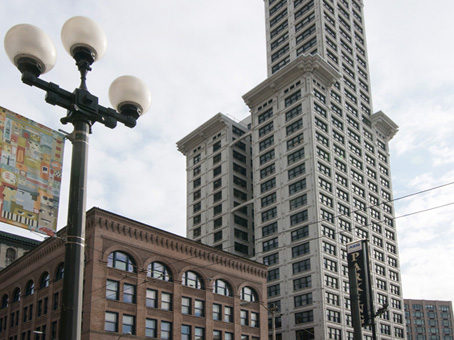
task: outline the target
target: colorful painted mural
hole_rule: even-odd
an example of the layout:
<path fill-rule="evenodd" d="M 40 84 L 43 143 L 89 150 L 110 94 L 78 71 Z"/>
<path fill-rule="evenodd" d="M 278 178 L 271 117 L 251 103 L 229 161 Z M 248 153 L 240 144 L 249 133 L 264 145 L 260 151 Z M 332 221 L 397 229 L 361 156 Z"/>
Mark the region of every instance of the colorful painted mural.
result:
<path fill-rule="evenodd" d="M 0 172 L 0 196 L 1 212 L 0 221 L 20 227 L 52 236 L 56 232 L 61 181 L 64 144 L 64 136 L 60 133 L 4 108 L 0 107 Z"/>

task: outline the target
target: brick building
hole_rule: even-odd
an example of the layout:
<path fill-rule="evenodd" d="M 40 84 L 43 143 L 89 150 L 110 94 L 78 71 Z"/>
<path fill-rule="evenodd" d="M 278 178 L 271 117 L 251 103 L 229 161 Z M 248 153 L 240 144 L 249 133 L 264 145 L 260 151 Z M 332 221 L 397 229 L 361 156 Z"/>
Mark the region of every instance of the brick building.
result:
<path fill-rule="evenodd" d="M 427 300 L 404 299 L 405 312 L 407 336 L 407 340 L 453 340 L 454 332 L 454 316 L 451 301 Z"/>
<path fill-rule="evenodd" d="M 13 262 L 27 252 L 33 249 L 39 245 L 40 241 L 16 235 L 0 231 L 0 270 L 1 270 Z"/>
<path fill-rule="evenodd" d="M 148 338 L 171 339 L 264 339 L 268 337 L 266 299 L 266 266 L 213 248 L 97 208 L 87 211 L 82 339 L 143 339 Z M 64 229 L 54 238 L 50 238 L 0 272 L 0 340 L 57 339 L 61 306 L 62 283 L 64 274 Z"/>

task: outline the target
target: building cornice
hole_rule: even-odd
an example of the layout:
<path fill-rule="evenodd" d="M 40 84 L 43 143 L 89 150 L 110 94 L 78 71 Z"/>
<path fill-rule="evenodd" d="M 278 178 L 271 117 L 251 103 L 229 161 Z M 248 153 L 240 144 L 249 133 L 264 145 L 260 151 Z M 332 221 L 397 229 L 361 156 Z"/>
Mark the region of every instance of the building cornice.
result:
<path fill-rule="evenodd" d="M 373 128 L 379 131 L 387 140 L 387 141 L 391 140 L 398 131 L 398 125 L 391 120 L 386 114 L 381 111 L 379 111 L 369 117 Z"/>
<path fill-rule="evenodd" d="M 269 77 L 264 81 L 248 92 L 242 97 L 248 107 L 252 109 L 254 107 L 258 105 L 264 100 L 268 98 L 278 91 L 297 79 L 306 74 L 312 74 L 327 87 L 331 87 L 337 80 L 341 78 L 341 74 L 337 71 L 322 58 L 317 54 L 313 55 L 303 55 L 295 59 L 281 70 Z"/>
<path fill-rule="evenodd" d="M 193 148 L 199 145 L 204 142 L 206 138 L 214 134 L 218 131 L 221 130 L 227 126 L 229 121 L 236 123 L 222 113 L 218 113 L 213 117 L 209 120 L 176 143 L 178 150 L 186 156 Z"/>
<path fill-rule="evenodd" d="M 134 241 L 138 241 L 142 242 L 190 257 L 197 257 L 209 263 L 209 265 L 218 265 L 263 278 L 267 276 L 267 267 L 260 263 L 195 242 L 184 237 L 135 221 L 126 218 L 97 208 L 92 208 L 87 214 L 87 228 L 99 227 L 109 231 L 122 237 L 128 237 Z"/>

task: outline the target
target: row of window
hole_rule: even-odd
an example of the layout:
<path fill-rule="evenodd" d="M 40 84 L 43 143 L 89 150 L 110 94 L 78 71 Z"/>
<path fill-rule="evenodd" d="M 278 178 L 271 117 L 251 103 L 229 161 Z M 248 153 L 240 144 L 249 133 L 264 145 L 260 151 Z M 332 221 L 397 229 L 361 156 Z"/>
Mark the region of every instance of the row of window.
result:
<path fill-rule="evenodd" d="M 38 287 L 38 289 L 43 289 L 48 287 L 50 282 L 50 274 L 47 272 L 43 272 L 40 277 Z M 28 280 L 25 286 L 25 296 L 32 296 L 35 292 L 35 282 L 32 280 Z M 55 281 L 59 281 L 59 280 L 63 279 L 64 271 L 64 267 L 63 262 L 57 266 L 55 274 Z M 16 287 L 12 294 L 12 303 L 17 302 L 21 300 L 22 295 L 22 291 L 20 287 Z M 9 294 L 3 294 L 0 306 L 1 309 L 8 307 L 10 301 Z"/>
<path fill-rule="evenodd" d="M 121 333 L 135 335 L 136 333 L 136 319 L 134 315 L 123 314 L 121 317 L 121 325 L 120 322 L 120 316 L 118 312 L 107 311 L 105 314 L 105 330 L 109 332 L 114 332 L 118 333 L 121 328 Z M 205 328 L 191 325 L 181 324 L 181 340 L 203 340 L 207 339 L 220 340 L 234 340 L 234 333 L 218 330 L 213 330 L 212 336 L 207 334 Z M 158 338 L 164 340 L 174 339 L 173 335 L 175 326 L 172 322 L 161 320 L 147 318 L 145 322 L 145 336 L 148 338 Z M 241 334 L 241 340 L 258 340 L 260 338 Z"/>
<path fill-rule="evenodd" d="M 107 266 L 124 271 L 131 272 L 137 272 L 137 267 L 133 258 L 128 254 L 120 251 L 116 251 L 109 254 Z M 169 267 L 163 263 L 155 261 L 151 263 L 147 266 L 147 276 L 156 279 L 172 282 L 175 277 Z M 202 277 L 197 273 L 193 271 L 185 271 L 181 277 L 182 285 L 197 289 L 205 289 L 205 283 Z M 231 285 L 223 279 L 216 279 L 212 290 L 217 294 L 228 296 L 233 296 L 233 291 Z M 258 297 L 254 289 L 246 286 L 241 289 L 241 298 L 245 301 L 257 301 Z M 112 289 L 112 296 L 117 297 L 119 290 L 119 283 L 113 280 L 108 286 L 111 291 Z M 133 287 L 128 286 L 126 289 L 128 297 L 132 294 L 128 293 L 133 291 Z"/>

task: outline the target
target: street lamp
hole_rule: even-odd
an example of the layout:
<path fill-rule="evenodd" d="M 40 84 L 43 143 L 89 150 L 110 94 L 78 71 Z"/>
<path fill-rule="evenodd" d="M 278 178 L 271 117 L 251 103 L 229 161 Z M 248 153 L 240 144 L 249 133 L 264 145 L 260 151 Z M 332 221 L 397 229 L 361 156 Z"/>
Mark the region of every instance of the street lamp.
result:
<path fill-rule="evenodd" d="M 73 132 L 66 136 L 73 144 L 71 168 L 65 251 L 65 272 L 63 286 L 61 319 L 59 339 L 80 340 L 81 333 L 84 243 L 85 239 L 86 183 L 88 152 L 88 136 L 94 123 L 98 122 L 112 129 L 120 122 L 130 128 L 134 127 L 139 116 L 148 110 L 151 103 L 151 96 L 149 91 L 141 80 L 131 76 L 124 76 L 116 79 L 109 88 L 109 98 L 114 108 L 104 107 L 98 104 L 98 98 L 87 90 L 86 77 L 93 63 L 103 57 L 106 47 L 106 37 L 101 27 L 90 18 L 77 16 L 70 19 L 63 25 L 61 36 L 64 47 L 75 60 L 80 73 L 81 85 L 71 93 L 61 88 L 56 84 L 42 80 L 38 77 L 52 69 L 56 60 L 56 50 L 54 44 L 44 31 L 32 25 L 22 24 L 12 27 L 5 36 L 4 44 L 7 55 L 22 74 L 22 80 L 25 84 L 38 87 L 46 92 L 45 102 L 67 109 L 67 115 L 60 120 L 64 124 L 71 123 L 74 128 Z"/>
<path fill-rule="evenodd" d="M 258 304 L 265 308 L 271 315 L 272 317 L 272 340 L 276 340 L 276 329 L 275 324 L 276 312 L 277 312 L 279 308 L 275 305 L 274 305 L 270 308 L 267 307 L 263 302 L 257 301 L 251 301 L 249 302 L 244 302 L 240 303 L 240 306 L 246 306 L 252 304 Z"/>

